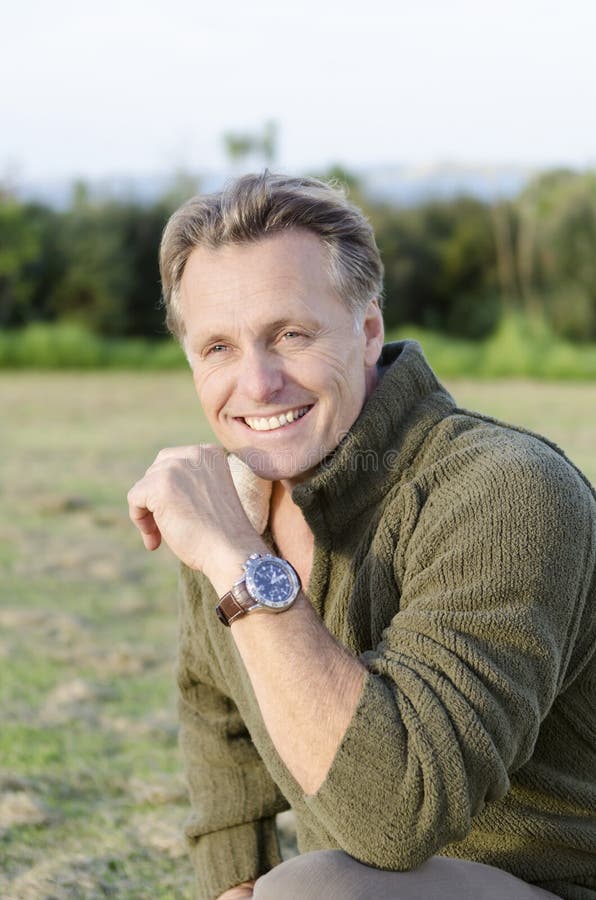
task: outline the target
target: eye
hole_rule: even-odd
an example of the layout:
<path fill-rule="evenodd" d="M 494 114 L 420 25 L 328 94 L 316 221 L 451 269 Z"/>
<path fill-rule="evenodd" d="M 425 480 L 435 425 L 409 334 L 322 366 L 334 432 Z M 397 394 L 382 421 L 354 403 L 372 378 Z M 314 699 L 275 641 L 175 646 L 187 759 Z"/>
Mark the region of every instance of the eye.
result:
<path fill-rule="evenodd" d="M 227 351 L 227 345 L 218 343 L 219 344 L 214 344 L 207 348 L 205 352 L 205 356 L 221 353 Z"/>
<path fill-rule="evenodd" d="M 290 330 L 285 332 L 284 332 L 282 336 L 282 339 L 293 339 L 301 337 L 303 337 L 302 333 L 298 331 Z"/>

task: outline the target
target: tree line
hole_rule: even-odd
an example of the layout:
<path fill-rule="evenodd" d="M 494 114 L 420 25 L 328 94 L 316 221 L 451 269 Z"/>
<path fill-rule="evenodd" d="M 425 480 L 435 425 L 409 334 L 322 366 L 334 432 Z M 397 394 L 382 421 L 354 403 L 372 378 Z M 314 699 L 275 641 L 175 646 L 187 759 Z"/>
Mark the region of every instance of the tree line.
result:
<path fill-rule="evenodd" d="M 554 334 L 575 341 L 596 340 L 596 172 L 550 171 L 537 175 L 515 199 L 489 202 L 468 196 L 425 202 L 411 208 L 370 200 L 354 175 L 336 168 L 323 176 L 346 182 L 351 197 L 362 206 L 373 224 L 385 266 L 385 308 L 388 327 L 410 324 L 468 338 L 483 338 L 494 332 L 504 314 L 516 310 L 530 317 L 541 317 Z M 77 321 L 99 336 L 165 336 L 156 253 L 165 221 L 182 200 L 196 192 L 197 184 L 188 180 L 149 205 L 135 200 L 95 198 L 82 183 L 74 186 L 69 207 L 60 211 L 42 203 L 20 201 L 9 191 L 0 189 L 0 328 L 16 328 L 35 321 Z"/>

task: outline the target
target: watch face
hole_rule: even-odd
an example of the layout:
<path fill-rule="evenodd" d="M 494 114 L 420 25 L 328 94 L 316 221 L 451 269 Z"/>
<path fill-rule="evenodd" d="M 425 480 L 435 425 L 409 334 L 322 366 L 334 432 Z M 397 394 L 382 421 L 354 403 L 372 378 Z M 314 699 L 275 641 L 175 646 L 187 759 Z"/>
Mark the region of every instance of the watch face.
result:
<path fill-rule="evenodd" d="M 297 575 L 288 563 L 276 557 L 265 556 L 258 559 L 249 561 L 246 573 L 246 586 L 249 593 L 261 604 L 271 609 L 285 609 L 294 601 L 300 587 Z"/>

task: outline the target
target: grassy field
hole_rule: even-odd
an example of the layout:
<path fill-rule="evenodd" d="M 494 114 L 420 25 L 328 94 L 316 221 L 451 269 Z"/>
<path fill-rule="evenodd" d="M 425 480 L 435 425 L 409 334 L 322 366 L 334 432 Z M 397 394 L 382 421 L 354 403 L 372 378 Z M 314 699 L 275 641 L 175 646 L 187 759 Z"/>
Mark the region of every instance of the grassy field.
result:
<path fill-rule="evenodd" d="M 176 744 L 174 667 L 176 623 L 176 563 L 166 550 L 147 555 L 127 517 L 125 493 L 162 446 L 199 442 L 208 438 L 187 373 L 1 373 L 0 482 L 1 497 L 0 530 L 0 895 L 4 898 L 190 898 L 193 881 L 179 833 L 188 808 Z M 526 382 L 461 382 L 448 383 L 460 403 L 535 429 L 555 440 L 596 482 L 596 384 L 545 384 Z"/>

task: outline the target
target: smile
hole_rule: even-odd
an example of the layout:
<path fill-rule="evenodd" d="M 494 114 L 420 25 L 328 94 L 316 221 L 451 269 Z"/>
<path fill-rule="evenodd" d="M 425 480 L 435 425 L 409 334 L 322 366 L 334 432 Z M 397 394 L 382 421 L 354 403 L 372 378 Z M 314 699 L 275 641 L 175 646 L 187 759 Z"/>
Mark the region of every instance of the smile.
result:
<path fill-rule="evenodd" d="M 262 431 L 269 431 L 278 429 L 288 425 L 304 416 L 312 407 L 309 406 L 293 409 L 279 415 L 266 418 L 264 417 L 244 417 L 243 421 L 253 430 Z"/>

